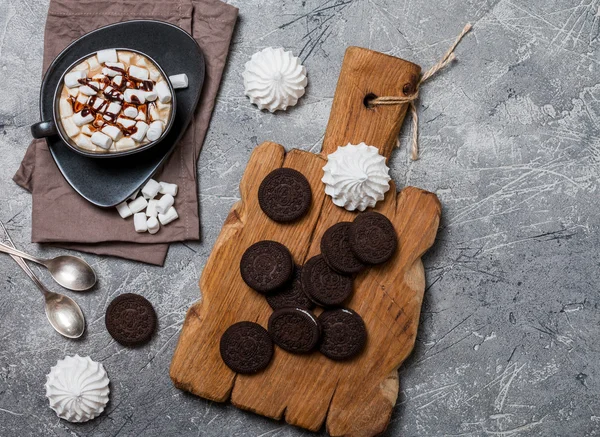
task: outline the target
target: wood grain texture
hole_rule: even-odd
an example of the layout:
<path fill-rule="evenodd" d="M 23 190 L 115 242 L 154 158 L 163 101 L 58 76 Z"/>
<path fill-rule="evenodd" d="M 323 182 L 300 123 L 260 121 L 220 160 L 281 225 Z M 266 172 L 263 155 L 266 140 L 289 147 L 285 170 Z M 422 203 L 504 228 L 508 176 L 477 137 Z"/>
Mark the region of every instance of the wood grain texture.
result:
<path fill-rule="evenodd" d="M 232 208 L 203 272 L 200 283 L 203 299 L 189 309 L 171 367 L 171 378 L 177 387 L 208 399 L 222 402 L 228 399 L 238 407 L 314 431 L 326 424 L 329 434 L 337 436 L 369 436 L 384 432 L 399 393 L 397 369 L 414 347 L 426 279 L 420 257 L 434 243 L 442 208 L 434 194 L 409 186 L 397 193 L 394 185 L 375 209 L 390 218 L 398 234 L 400 249 L 388 263 L 367 269 L 355 278 L 353 296 L 347 305 L 362 316 L 367 327 L 368 339 L 365 352 L 349 362 L 333 362 L 316 352 L 308 355 L 293 355 L 276 347 L 273 361 L 266 370 L 256 375 L 237 375 L 224 365 L 219 354 L 220 336 L 231 324 L 243 320 L 255 321 L 266 327 L 271 310 L 263 296 L 250 289 L 239 275 L 239 262 L 244 251 L 253 243 L 265 239 L 278 241 L 288 246 L 298 264 L 318 253 L 321 236 L 328 227 L 342 220 L 351 221 L 356 214 L 335 206 L 325 194 L 321 179 L 327 155 L 341 145 L 363 141 L 378 148 L 389 159 L 406 111 L 406 107 L 378 107 L 370 110 L 362 103 L 367 94 L 394 95 L 402 91 L 404 84 L 417 81 L 420 70 L 418 66 L 399 59 L 353 46 L 347 50 L 334 100 L 321 155 L 294 150 L 286 154 L 282 146 L 267 142 L 256 148 L 251 157 L 240 185 L 241 200 Z M 282 166 L 300 170 L 308 179 L 313 192 L 313 203 L 308 215 L 293 224 L 277 224 L 266 217 L 258 205 L 257 194 L 259 183 L 271 171 Z"/>

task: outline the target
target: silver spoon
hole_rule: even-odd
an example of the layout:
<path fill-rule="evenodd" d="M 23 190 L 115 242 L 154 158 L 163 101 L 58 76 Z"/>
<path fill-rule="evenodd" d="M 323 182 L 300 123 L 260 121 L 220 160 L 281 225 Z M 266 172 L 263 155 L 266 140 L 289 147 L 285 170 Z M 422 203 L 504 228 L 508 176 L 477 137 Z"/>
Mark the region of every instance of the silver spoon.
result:
<path fill-rule="evenodd" d="M 39 259 L 0 242 L 0 251 L 35 262 L 46 267 L 55 281 L 62 286 L 67 289 L 75 291 L 84 291 L 90 289 L 96 284 L 97 278 L 94 271 L 83 259 L 72 256 L 61 256 L 51 259 Z"/>
<path fill-rule="evenodd" d="M 45 300 L 45 310 L 47 318 L 54 329 L 63 336 L 70 338 L 77 338 L 81 337 L 85 329 L 85 318 L 80 308 L 76 302 L 67 296 L 49 291 L 35 275 L 23 259 L 15 255 L 10 255 L 19 265 L 38 287 L 44 296 Z M 0 221 L 0 226 L 4 232 L 5 238 L 1 239 L 7 244 L 9 248 L 14 248 L 14 244 L 3 224 Z"/>

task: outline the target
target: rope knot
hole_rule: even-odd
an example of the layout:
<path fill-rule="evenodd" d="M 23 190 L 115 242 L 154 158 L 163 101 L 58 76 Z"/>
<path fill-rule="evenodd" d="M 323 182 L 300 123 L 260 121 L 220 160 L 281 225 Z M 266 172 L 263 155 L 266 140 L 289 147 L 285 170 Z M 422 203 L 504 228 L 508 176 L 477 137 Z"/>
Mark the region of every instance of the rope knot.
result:
<path fill-rule="evenodd" d="M 409 104 L 412 117 L 412 128 L 413 134 L 411 152 L 411 156 L 412 160 L 417 160 L 419 152 L 418 145 L 418 115 L 415 102 L 419 97 L 420 85 L 429 79 L 456 59 L 454 51 L 462 39 L 472 28 L 471 24 L 467 24 L 463 29 L 456 39 L 454 43 L 448 50 L 440 61 L 439 61 L 422 75 L 416 85 L 413 93 L 407 96 L 390 96 L 376 97 L 369 102 L 369 106 L 375 106 L 398 105 Z"/>

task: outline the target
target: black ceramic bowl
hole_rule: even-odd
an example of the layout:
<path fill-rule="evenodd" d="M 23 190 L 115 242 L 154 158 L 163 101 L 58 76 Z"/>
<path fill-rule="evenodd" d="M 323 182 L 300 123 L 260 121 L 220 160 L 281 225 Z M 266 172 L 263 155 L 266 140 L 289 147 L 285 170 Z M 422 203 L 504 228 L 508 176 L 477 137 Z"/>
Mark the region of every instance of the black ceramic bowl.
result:
<path fill-rule="evenodd" d="M 60 96 L 63 86 L 64 76 L 80 63 L 95 55 L 96 51 L 82 57 L 73 63 L 63 71 L 54 92 L 53 101 L 53 115 L 51 119 L 37 123 L 31 126 L 31 132 L 34 138 L 45 138 L 58 135 L 70 149 L 83 156 L 94 158 L 115 158 L 135 154 L 141 152 L 150 148 L 161 142 L 167 135 L 173 125 L 175 118 L 177 105 L 175 92 L 168 76 L 161 67 L 152 57 L 141 51 L 129 48 L 116 48 L 117 51 L 128 51 L 140 54 L 148 59 L 159 71 L 167 83 L 171 93 L 171 112 L 167 123 L 160 137 L 156 140 L 135 148 L 118 152 L 93 152 L 84 150 L 78 147 L 66 133 L 60 120 L 59 111 Z"/>

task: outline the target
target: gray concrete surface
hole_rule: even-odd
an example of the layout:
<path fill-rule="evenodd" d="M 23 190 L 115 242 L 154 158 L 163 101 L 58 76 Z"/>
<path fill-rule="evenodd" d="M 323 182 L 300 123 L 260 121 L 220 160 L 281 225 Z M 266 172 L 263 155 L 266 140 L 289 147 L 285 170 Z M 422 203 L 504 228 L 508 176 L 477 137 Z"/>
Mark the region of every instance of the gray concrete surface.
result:
<path fill-rule="evenodd" d="M 88 318 L 88 335 L 81 341 L 68 341 L 53 333 L 46 322 L 39 293 L 8 257 L 0 260 L 0 436 L 140 435 L 151 436 L 298 436 L 310 433 L 224 405 L 214 404 L 183 393 L 172 387 L 167 371 L 187 307 L 200 296 L 196 282 L 228 211 L 238 197 L 237 186 L 253 147 L 264 140 L 316 151 L 323 137 L 343 52 L 348 45 L 364 46 L 431 66 L 467 21 L 474 22 L 475 30 L 458 49 L 459 62 L 424 87 L 420 103 L 422 160 L 410 162 L 407 151 L 408 126 L 403 130 L 402 147 L 392 159 L 393 176 L 399 186 L 414 185 L 436 192 L 443 203 L 443 221 L 435 248 L 425 257 L 428 285 L 415 351 L 400 370 L 401 392 L 387 435 L 583 436 L 600 434 L 599 200 L 600 140 L 600 0 L 443 0 L 432 2 L 421 0 L 231 0 L 240 10 L 240 19 L 215 113 L 199 164 L 203 241 L 172 246 L 165 268 L 150 267 L 120 260 L 87 256 L 101 275 L 101 288 L 88 295 L 76 295 Z M 54 255 L 62 252 L 30 244 L 30 196 L 10 181 L 29 141 L 29 124 L 36 122 L 46 0 L 0 0 L 0 215 L 20 247 L 39 254 Z M 43 388 L 46 373 L 57 360 L 74 353 L 89 355 L 105 364 L 113 383 L 108 413 L 84 426 L 59 421 L 47 405 Z M 275 116 L 255 110 L 243 95 L 241 72 L 251 53 L 270 45 L 290 48 L 305 61 L 311 83 L 297 108 Z M 140 292 L 154 302 L 160 318 L 160 331 L 149 346 L 135 350 L 121 348 L 104 330 L 103 315 L 109 299 L 122 292 Z"/>

